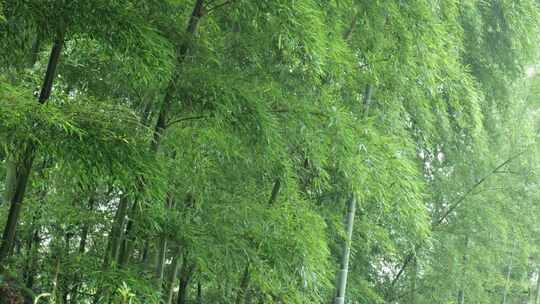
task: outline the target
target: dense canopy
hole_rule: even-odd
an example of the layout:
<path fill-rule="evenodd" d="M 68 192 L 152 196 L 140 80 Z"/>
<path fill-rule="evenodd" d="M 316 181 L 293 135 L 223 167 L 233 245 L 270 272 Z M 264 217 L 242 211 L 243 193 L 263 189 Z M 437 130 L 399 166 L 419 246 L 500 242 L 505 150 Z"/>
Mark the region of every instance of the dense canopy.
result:
<path fill-rule="evenodd" d="M 533 0 L 109 0 L 0 0 L 0 193 L 0 304 L 38 303 L 147 304 L 229 303 L 240 304 L 290 303 L 379 304 L 540 303 L 540 77 L 536 73 L 540 58 L 540 2 Z"/>

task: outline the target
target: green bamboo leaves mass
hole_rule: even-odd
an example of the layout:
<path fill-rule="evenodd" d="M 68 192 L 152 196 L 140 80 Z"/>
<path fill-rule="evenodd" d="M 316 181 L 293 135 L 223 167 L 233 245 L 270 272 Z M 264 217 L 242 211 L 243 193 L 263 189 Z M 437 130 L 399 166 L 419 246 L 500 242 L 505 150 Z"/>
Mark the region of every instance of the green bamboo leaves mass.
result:
<path fill-rule="evenodd" d="M 0 303 L 75 303 L 225 304 L 304 303 L 391 304 L 540 303 L 540 197 L 539 186 L 540 77 L 536 76 L 539 59 L 540 2 L 532 0 L 384 0 L 372 1 L 350 0 L 92 0 L 0 0 L 0 299 Z"/>

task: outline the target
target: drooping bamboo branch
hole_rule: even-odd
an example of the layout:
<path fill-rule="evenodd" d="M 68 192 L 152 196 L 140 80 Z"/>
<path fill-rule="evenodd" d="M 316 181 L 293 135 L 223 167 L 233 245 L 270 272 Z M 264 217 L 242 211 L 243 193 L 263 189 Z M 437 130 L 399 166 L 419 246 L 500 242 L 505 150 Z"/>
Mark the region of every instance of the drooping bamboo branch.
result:
<path fill-rule="evenodd" d="M 165 127 L 170 127 L 171 125 L 186 121 L 192 120 L 203 119 L 209 117 L 207 116 L 202 115 L 198 116 L 184 117 L 169 121 L 166 125 Z"/>

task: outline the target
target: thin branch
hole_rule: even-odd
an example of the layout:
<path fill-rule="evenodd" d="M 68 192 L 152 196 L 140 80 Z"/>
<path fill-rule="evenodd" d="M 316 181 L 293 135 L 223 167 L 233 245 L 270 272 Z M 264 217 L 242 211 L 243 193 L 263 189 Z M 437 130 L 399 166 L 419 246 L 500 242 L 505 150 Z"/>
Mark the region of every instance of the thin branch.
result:
<path fill-rule="evenodd" d="M 175 124 L 190 120 L 194 120 L 207 118 L 209 117 L 204 115 L 200 115 L 198 116 L 183 117 L 168 122 L 165 127 L 167 128 L 168 127 L 174 124 Z M 287 113 L 291 112 L 290 110 L 286 109 L 275 109 L 277 110 L 272 110 L 269 112 L 274 113 Z M 316 112 L 312 111 L 307 113 L 314 115 L 328 118 L 329 117 L 325 114 L 320 112 Z"/>
<path fill-rule="evenodd" d="M 349 27 L 345 32 L 343 36 L 343 38 L 345 41 L 349 41 L 352 36 L 352 34 L 354 31 L 355 27 L 356 27 L 359 15 L 358 11 L 356 11 Z"/>
<path fill-rule="evenodd" d="M 402 266 L 399 271 L 394 278 L 391 283 L 391 286 L 394 286 L 397 281 L 401 276 L 405 270 L 406 268 L 412 260 L 414 256 L 414 253 L 409 253 L 409 254 L 404 261 Z"/>
<path fill-rule="evenodd" d="M 287 113 L 294 112 L 288 109 L 276 109 L 269 112 L 274 113 Z M 328 118 L 328 115 L 325 114 L 321 112 L 320 112 L 311 111 L 307 113 L 317 116 L 319 116 L 323 117 Z"/>
<path fill-rule="evenodd" d="M 184 117 L 170 121 L 166 124 L 166 127 L 168 127 L 174 124 L 179 123 L 184 121 L 193 120 L 194 120 L 206 118 L 209 116 L 200 115 L 202 116 L 198 116 Z"/>
<path fill-rule="evenodd" d="M 454 210 L 460 206 L 465 199 L 470 194 L 478 187 L 483 183 L 492 175 L 498 172 L 499 168 L 500 169 L 515 159 L 522 155 L 526 151 L 522 151 L 510 157 L 506 160 L 501 163 L 479 180 L 454 202 L 450 208 L 434 223 L 432 229 L 437 227 L 441 225 L 442 223 Z M 411 261 L 414 256 L 414 253 L 409 253 L 405 259 L 402 266 L 394 279 L 392 280 L 391 285 L 394 286 L 397 281 L 401 276 Z"/>
<path fill-rule="evenodd" d="M 501 163 L 487 174 L 479 180 L 462 195 L 458 198 L 446 212 L 436 221 L 434 226 L 439 226 L 454 210 L 460 206 L 467 196 L 471 193 L 478 187 L 482 184 L 492 175 L 498 172 L 499 168 L 500 169 L 515 159 L 522 155 L 526 151 L 522 151 L 508 158 L 508 159 Z"/>

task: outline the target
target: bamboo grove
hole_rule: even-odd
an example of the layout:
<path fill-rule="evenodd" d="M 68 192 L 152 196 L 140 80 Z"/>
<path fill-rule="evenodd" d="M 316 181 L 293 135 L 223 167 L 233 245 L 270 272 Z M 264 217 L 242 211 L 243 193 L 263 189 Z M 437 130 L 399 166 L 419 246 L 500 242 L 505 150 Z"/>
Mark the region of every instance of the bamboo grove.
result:
<path fill-rule="evenodd" d="M 540 3 L 535 0 L 103 0 L 0 0 L 0 282 L 0 303 L 108 304 L 112 303 L 185 304 L 219 303 L 250 304 L 277 303 L 391 304 L 540 303 L 540 145 L 540 76 L 536 76 L 540 28 Z"/>

